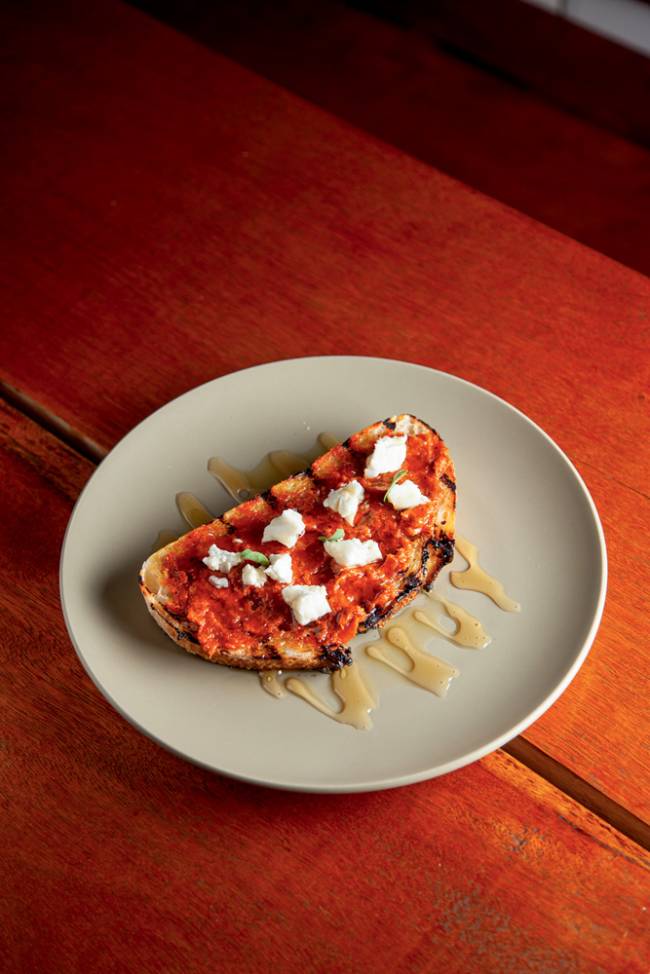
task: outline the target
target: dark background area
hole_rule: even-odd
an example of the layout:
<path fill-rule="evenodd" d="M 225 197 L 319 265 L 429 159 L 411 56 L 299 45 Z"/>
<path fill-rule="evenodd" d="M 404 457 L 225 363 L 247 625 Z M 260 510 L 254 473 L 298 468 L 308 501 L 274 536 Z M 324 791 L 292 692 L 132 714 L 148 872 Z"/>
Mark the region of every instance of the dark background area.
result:
<path fill-rule="evenodd" d="M 503 202 L 639 271 L 650 274 L 648 227 L 650 212 L 650 59 L 521 0 L 391 0 L 344 2 L 339 0 L 226 2 L 219 0 L 140 0 L 134 4 L 206 45 L 370 133 Z"/>

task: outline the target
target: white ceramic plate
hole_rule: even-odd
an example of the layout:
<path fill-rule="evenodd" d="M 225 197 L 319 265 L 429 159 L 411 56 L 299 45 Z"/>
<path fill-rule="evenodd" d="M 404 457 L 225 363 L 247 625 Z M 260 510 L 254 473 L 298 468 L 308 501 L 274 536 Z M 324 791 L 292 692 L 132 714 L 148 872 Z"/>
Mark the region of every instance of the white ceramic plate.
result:
<path fill-rule="evenodd" d="M 517 734 L 542 714 L 565 689 L 586 657 L 601 618 L 606 586 L 606 551 L 598 514 L 582 480 L 559 448 L 523 414 L 488 392 L 448 374 L 397 361 L 357 357 L 324 357 L 278 362 L 227 375 L 188 392 L 151 415 L 124 438 L 97 469 L 75 507 L 64 542 L 61 565 L 61 591 L 66 623 L 81 661 L 101 692 L 126 719 L 165 747 L 204 767 L 255 783 L 307 791 L 340 792 L 388 788 L 443 774 L 478 759 Z M 148 616 L 137 585 L 138 570 L 160 529 L 183 529 L 173 498 L 182 489 L 196 493 L 217 515 L 233 503 L 205 469 L 208 458 L 218 453 L 236 466 L 251 467 L 270 449 L 309 450 L 318 432 L 329 431 L 342 439 L 376 420 L 401 412 L 415 413 L 442 433 L 455 460 L 458 486 L 457 530 L 479 546 L 484 567 L 504 582 L 507 591 L 522 604 L 521 614 L 504 613 L 481 594 L 450 589 L 446 567 L 435 586 L 479 617 L 493 637 L 492 645 L 481 651 L 462 649 L 431 633 L 426 647 L 461 670 L 446 699 L 439 699 L 356 652 L 381 700 L 372 731 L 357 731 L 329 720 L 292 695 L 278 701 L 263 692 L 256 675 L 209 664 L 176 648 Z M 318 673 L 312 677 L 324 693 L 329 679 Z M 453 567 L 465 567 L 458 554 Z"/>

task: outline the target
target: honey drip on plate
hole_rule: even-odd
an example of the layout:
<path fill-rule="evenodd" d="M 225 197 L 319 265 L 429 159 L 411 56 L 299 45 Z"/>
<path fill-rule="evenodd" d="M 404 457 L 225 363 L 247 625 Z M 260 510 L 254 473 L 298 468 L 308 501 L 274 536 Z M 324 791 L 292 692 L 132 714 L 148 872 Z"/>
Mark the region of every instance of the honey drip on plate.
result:
<path fill-rule="evenodd" d="M 178 539 L 179 535 L 177 532 L 173 532 L 166 530 L 161 530 L 158 534 L 152 546 L 151 552 L 152 554 L 176 540 Z"/>
<path fill-rule="evenodd" d="M 232 466 L 220 457 L 212 457 L 208 462 L 208 469 L 235 501 L 240 502 L 255 496 L 280 481 L 291 475 L 305 470 L 313 460 L 337 444 L 339 440 L 330 433 L 320 433 L 313 448 L 306 454 L 298 454 L 283 450 L 277 450 L 269 453 L 254 467 L 248 470 Z"/>
<path fill-rule="evenodd" d="M 304 680 L 292 677 L 286 681 L 285 686 L 292 693 L 300 697 L 320 712 L 337 722 L 349 725 L 361 731 L 372 728 L 370 713 L 378 704 L 365 682 L 359 664 L 355 663 L 332 674 L 331 679 L 332 688 L 343 704 L 338 712 L 319 697 Z"/>
<path fill-rule="evenodd" d="M 425 652 L 416 645 L 403 625 L 390 627 L 382 639 L 366 646 L 366 654 L 404 676 L 409 681 L 441 697 L 446 696 L 451 680 L 459 675 L 459 670 L 442 660 Z M 386 651 L 386 643 L 402 652 L 412 665 L 405 667 L 395 660 L 392 653 Z"/>
<path fill-rule="evenodd" d="M 311 459 L 314 459 L 331 449 L 340 444 L 341 440 L 334 435 L 328 432 L 323 432 L 318 434 L 317 439 L 317 446 L 312 449 L 315 451 Z"/>
<path fill-rule="evenodd" d="M 268 694 L 277 699 L 286 696 L 286 691 L 279 678 L 282 673 L 281 669 L 278 671 L 260 671 L 258 674 L 261 686 Z"/>
<path fill-rule="evenodd" d="M 465 538 L 456 536 L 456 548 L 462 556 L 468 563 L 468 568 L 463 571 L 451 571 L 450 580 L 455 587 L 462 589 L 477 591 L 489 597 L 502 609 L 509 612 L 520 612 L 520 605 L 506 594 L 502 583 L 485 572 L 478 563 L 478 548 Z"/>
<path fill-rule="evenodd" d="M 439 595 L 430 594 L 429 598 L 442 606 L 447 614 L 456 624 L 456 631 L 450 632 L 441 626 L 439 622 L 418 609 L 413 610 L 413 618 L 418 622 L 425 625 L 452 642 L 464 647 L 477 649 L 486 647 L 491 641 L 491 637 L 485 630 L 480 621 L 460 606 L 451 602 Z"/>
<path fill-rule="evenodd" d="M 181 515 L 190 528 L 194 528 L 212 521 L 216 518 L 193 493 L 186 492 L 176 493 L 176 504 Z M 181 537 L 182 532 L 172 532 L 168 530 L 161 530 L 154 541 L 151 551 L 154 553 Z"/>
<path fill-rule="evenodd" d="M 176 495 L 176 503 L 180 513 L 190 528 L 195 528 L 211 522 L 215 519 L 215 515 L 210 512 L 194 494 L 187 492 L 181 492 Z"/>

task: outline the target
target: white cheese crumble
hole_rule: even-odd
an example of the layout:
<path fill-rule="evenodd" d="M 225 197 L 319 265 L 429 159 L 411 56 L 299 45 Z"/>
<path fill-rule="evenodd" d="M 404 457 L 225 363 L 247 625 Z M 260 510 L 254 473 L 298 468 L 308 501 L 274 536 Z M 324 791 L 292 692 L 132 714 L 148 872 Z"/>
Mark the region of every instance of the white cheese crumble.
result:
<path fill-rule="evenodd" d="M 216 588 L 224 588 L 229 587 L 229 583 L 228 579 L 222 576 L 210 575 L 208 581 Z"/>
<path fill-rule="evenodd" d="M 305 533 L 305 525 L 302 517 L 300 513 L 294 509 L 288 508 L 283 511 L 282 514 L 275 518 L 265 527 L 262 538 L 262 542 L 276 541 L 290 548 L 294 546 L 299 538 Z"/>
<path fill-rule="evenodd" d="M 264 569 L 261 567 L 256 567 L 250 564 L 246 564 L 242 571 L 242 584 L 257 587 L 263 587 L 266 583 L 266 577 Z"/>
<path fill-rule="evenodd" d="M 280 554 L 272 554 L 269 556 L 270 566 L 265 569 L 266 574 L 269 578 L 282 584 L 290 584 L 293 580 L 292 558 L 290 554 L 286 553 Z"/>
<path fill-rule="evenodd" d="M 335 511 L 351 525 L 353 525 L 359 506 L 364 497 L 365 493 L 361 484 L 357 480 L 353 480 L 339 488 L 331 490 L 323 503 L 325 507 Z"/>
<path fill-rule="evenodd" d="M 305 625 L 323 616 L 331 611 L 327 598 L 327 590 L 325 586 L 311 585 L 293 585 L 285 587 L 282 591 L 282 596 L 285 602 L 291 607 L 294 619 L 301 625 Z"/>
<path fill-rule="evenodd" d="M 393 472 L 399 469 L 405 460 L 407 437 L 402 435 L 400 436 L 385 436 L 378 439 L 372 452 L 367 458 L 364 476 L 370 478 L 375 477 L 383 473 Z"/>
<path fill-rule="evenodd" d="M 411 508 L 424 503 L 428 503 L 430 499 L 422 494 L 418 486 L 412 481 L 407 479 L 393 485 L 388 494 L 388 500 L 395 510 L 399 511 Z"/>
<path fill-rule="evenodd" d="M 363 566 L 382 559 L 382 554 L 378 544 L 373 540 L 364 541 L 355 538 L 339 541 L 325 541 L 324 546 L 327 553 L 341 566 L 348 567 Z"/>
<path fill-rule="evenodd" d="M 212 571 L 227 573 L 235 566 L 241 562 L 241 554 L 237 552 L 233 552 L 222 549 L 213 544 L 209 549 L 208 556 L 202 559 L 204 564 Z"/>

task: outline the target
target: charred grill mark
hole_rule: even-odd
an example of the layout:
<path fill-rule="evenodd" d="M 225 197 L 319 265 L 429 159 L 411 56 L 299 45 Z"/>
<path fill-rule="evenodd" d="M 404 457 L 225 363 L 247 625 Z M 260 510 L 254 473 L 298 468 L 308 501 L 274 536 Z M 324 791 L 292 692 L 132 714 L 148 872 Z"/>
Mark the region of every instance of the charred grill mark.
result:
<path fill-rule="evenodd" d="M 443 530 L 440 537 L 433 539 L 430 543 L 433 548 L 439 553 L 441 560 L 441 567 L 452 561 L 454 554 L 454 542 Z"/>
<path fill-rule="evenodd" d="M 260 497 L 269 504 L 269 506 L 275 510 L 277 510 L 279 506 L 279 502 L 277 497 L 273 492 L 273 486 L 261 493 Z"/>
<path fill-rule="evenodd" d="M 376 628 L 380 621 L 391 611 L 390 607 L 386 608 L 375 607 L 359 625 L 359 632 L 365 632 L 372 628 Z"/>
<path fill-rule="evenodd" d="M 421 573 L 423 577 L 426 573 L 426 570 L 430 556 L 430 541 L 424 547 L 422 552 L 421 561 Z"/>
<path fill-rule="evenodd" d="M 407 575 L 400 591 L 393 601 L 386 607 L 375 607 L 359 625 L 359 632 L 364 632 L 377 627 L 382 620 L 394 613 L 396 605 L 411 595 L 416 590 L 420 589 L 427 574 L 427 569 L 432 551 L 439 550 L 439 545 L 432 539 L 424 546 L 421 556 L 421 562 L 418 571 Z M 453 556 L 453 542 L 452 544 L 452 558 Z"/>
<path fill-rule="evenodd" d="M 420 575 L 412 574 L 407 577 L 405 584 L 395 599 L 395 603 L 398 603 L 407 597 L 412 592 L 420 587 L 421 581 Z"/>
<path fill-rule="evenodd" d="M 195 644 L 200 645 L 199 641 L 192 633 L 185 630 L 183 630 L 177 633 L 177 638 L 180 640 L 186 640 Z"/>
<path fill-rule="evenodd" d="M 351 653 L 350 649 L 339 644 L 333 643 L 323 647 L 320 654 L 320 659 L 324 665 L 323 669 L 330 671 L 338 670 L 352 663 Z"/>
<path fill-rule="evenodd" d="M 265 659 L 281 659 L 282 655 L 271 640 L 264 638 L 259 647 L 264 651 L 260 658 Z"/>
<path fill-rule="evenodd" d="M 421 558 L 421 563 L 419 571 L 419 582 L 422 583 L 427 576 L 429 564 L 432 553 L 436 551 L 436 547 L 432 538 L 431 540 L 427 541 L 422 551 Z"/>
<path fill-rule="evenodd" d="M 441 482 L 444 483 L 454 494 L 456 491 L 456 483 L 445 473 L 443 473 L 440 478 Z"/>

